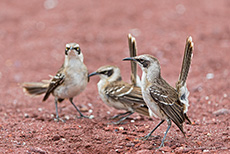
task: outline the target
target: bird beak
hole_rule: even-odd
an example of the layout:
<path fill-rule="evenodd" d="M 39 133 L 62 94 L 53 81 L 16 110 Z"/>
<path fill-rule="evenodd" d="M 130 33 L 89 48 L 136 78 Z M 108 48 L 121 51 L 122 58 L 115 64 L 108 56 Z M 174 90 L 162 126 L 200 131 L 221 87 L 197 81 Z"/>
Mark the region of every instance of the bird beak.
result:
<path fill-rule="evenodd" d="M 94 72 L 90 74 L 89 73 L 88 78 L 92 76 L 100 74 L 98 72 Z"/>
<path fill-rule="evenodd" d="M 129 58 L 124 58 L 123 61 L 138 61 L 133 57 L 127 57 Z"/>

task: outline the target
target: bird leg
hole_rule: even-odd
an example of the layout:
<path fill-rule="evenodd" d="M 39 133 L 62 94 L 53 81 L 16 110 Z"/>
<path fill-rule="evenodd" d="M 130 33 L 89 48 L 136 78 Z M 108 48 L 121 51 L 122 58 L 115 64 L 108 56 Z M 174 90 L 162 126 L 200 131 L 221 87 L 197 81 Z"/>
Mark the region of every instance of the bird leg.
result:
<path fill-rule="evenodd" d="M 119 117 L 127 114 L 131 112 L 130 111 L 126 111 L 128 112 L 118 114 L 110 118 L 110 119 L 114 119 L 119 118 Z"/>
<path fill-rule="evenodd" d="M 73 103 L 73 98 L 70 98 L 69 100 L 76 110 L 79 112 L 80 116 L 80 117 L 77 118 L 90 118 L 87 116 L 83 115 L 76 105 Z"/>
<path fill-rule="evenodd" d="M 56 114 L 56 118 L 54 118 L 54 122 L 55 121 L 59 122 L 60 119 L 63 123 L 64 122 L 66 121 L 61 118 L 59 118 L 58 109 L 58 99 L 55 98 L 55 104 Z"/>
<path fill-rule="evenodd" d="M 134 113 L 135 112 L 131 112 L 129 111 L 127 112 L 122 114 L 122 115 L 126 115 L 127 116 L 122 117 L 121 119 L 116 122 L 113 122 L 113 124 L 121 124 L 121 122 L 128 118 L 128 117 Z M 117 116 L 119 117 L 118 114 Z M 119 115 L 121 116 L 121 114 Z M 127 115 L 125 114 L 129 114 Z"/>
<path fill-rule="evenodd" d="M 166 120 L 162 120 L 151 132 L 144 137 L 140 138 L 142 140 L 147 140 L 158 127 Z"/>
<path fill-rule="evenodd" d="M 168 123 L 168 127 L 165 133 L 160 146 L 159 145 L 158 149 L 164 146 L 164 142 L 167 134 L 171 126 L 171 120 L 168 120 L 167 123 Z"/>

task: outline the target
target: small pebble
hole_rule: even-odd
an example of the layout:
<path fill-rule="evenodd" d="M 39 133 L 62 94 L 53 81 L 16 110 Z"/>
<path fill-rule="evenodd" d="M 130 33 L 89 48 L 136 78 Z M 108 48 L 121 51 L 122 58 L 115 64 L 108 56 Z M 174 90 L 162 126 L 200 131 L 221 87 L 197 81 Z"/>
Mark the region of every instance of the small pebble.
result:
<path fill-rule="evenodd" d="M 42 108 L 38 108 L 38 111 L 42 112 L 40 111 L 44 110 Z"/>
<path fill-rule="evenodd" d="M 71 118 L 67 115 L 65 115 L 65 119 L 68 120 Z"/>
<path fill-rule="evenodd" d="M 56 141 L 60 140 L 60 136 L 58 135 L 54 135 L 56 136 L 53 136 L 52 140 L 55 141 Z"/>
<path fill-rule="evenodd" d="M 26 112 L 24 115 L 25 118 L 29 118 L 29 116 Z"/>
<path fill-rule="evenodd" d="M 90 115 L 89 118 L 89 119 L 93 119 L 94 117 L 94 115 Z"/>
<path fill-rule="evenodd" d="M 92 107 L 93 105 L 90 103 L 88 103 L 88 106 Z"/>
<path fill-rule="evenodd" d="M 209 80 L 214 78 L 214 74 L 212 73 L 208 73 L 206 76 L 207 79 Z"/>

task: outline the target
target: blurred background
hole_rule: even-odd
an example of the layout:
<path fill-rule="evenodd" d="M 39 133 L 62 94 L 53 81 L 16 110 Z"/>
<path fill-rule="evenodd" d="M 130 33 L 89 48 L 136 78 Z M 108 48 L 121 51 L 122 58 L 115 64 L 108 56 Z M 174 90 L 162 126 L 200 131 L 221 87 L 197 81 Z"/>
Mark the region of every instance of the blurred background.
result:
<path fill-rule="evenodd" d="M 16 0 L 0 0 L 0 81 L 1 99 L 0 114 L 16 111 L 23 114 L 29 107 L 31 111 L 40 106 L 41 98 L 30 99 L 24 95 L 18 84 L 25 81 L 39 81 L 43 79 L 49 79 L 48 74 L 54 75 L 64 60 L 65 43 L 74 42 L 80 44 L 89 72 L 93 72 L 101 66 L 111 64 L 120 66 L 123 78 L 128 82 L 130 77 L 130 64 L 126 62 L 122 62 L 122 59 L 129 56 L 127 34 L 130 33 L 136 38 L 138 51 L 139 54 L 147 53 L 153 55 L 159 59 L 162 69 L 162 75 L 170 84 L 174 86 L 180 71 L 186 38 L 191 35 L 194 41 L 195 47 L 192 65 L 187 84 L 191 92 L 190 98 L 191 106 L 190 110 L 192 119 L 202 122 L 204 116 L 217 110 L 223 108 L 229 109 L 230 82 L 229 78 L 230 72 L 230 22 L 229 18 L 230 12 L 230 1 L 226 0 L 211 0 L 195 1 L 191 0 L 183 1 L 178 0 L 152 1 L 145 0 L 141 1 L 126 0 L 126 1 L 99 0 L 95 1 L 91 0 L 68 0 L 64 1 L 58 0 L 26 0 L 22 1 Z M 77 98 L 78 101 L 87 102 L 100 101 L 94 92 L 97 91 L 96 84 L 99 78 L 93 78 L 89 84 L 84 94 Z M 54 111 L 53 103 L 48 103 L 47 107 Z M 201 114 L 203 110 L 209 110 L 205 113 Z M 12 114 L 13 117 L 17 117 L 17 114 Z M 195 117 L 200 114 L 202 118 Z M 3 117 L 2 121 L 6 122 Z"/>

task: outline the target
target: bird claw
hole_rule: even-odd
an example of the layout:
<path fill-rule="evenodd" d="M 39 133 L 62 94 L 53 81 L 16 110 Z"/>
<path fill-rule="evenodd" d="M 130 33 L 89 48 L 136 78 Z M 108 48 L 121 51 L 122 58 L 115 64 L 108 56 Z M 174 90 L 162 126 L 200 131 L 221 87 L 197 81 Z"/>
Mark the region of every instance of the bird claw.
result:
<path fill-rule="evenodd" d="M 150 138 L 158 138 L 159 136 L 146 135 L 146 136 L 140 138 L 139 140 L 144 140 L 145 141 L 149 139 Z"/>
<path fill-rule="evenodd" d="M 77 117 L 78 119 L 85 118 L 89 119 L 89 117 L 82 114 L 78 117 L 77 115 Z"/>
<path fill-rule="evenodd" d="M 53 119 L 55 120 L 53 121 L 57 122 L 62 121 L 64 124 L 65 122 L 65 120 L 61 118 L 57 117 Z"/>

